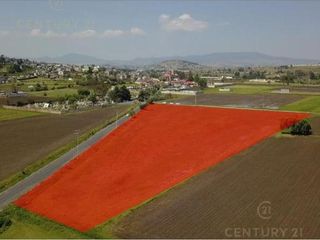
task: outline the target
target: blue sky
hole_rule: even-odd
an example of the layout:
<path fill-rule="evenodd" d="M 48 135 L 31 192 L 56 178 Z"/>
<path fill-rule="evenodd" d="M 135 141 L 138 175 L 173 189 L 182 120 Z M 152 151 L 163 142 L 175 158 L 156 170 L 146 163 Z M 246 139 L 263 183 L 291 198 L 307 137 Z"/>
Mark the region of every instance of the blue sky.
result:
<path fill-rule="evenodd" d="M 138 57 L 170 56 L 211 53 L 213 52 L 256 51 L 272 55 L 281 56 L 320 59 L 320 1 L 213 1 L 170 0 L 154 1 L 150 0 L 138 1 L 88 1 L 47 0 L 39 1 L 2 1 L 0 3 L 0 53 L 12 56 L 28 57 L 57 56 L 69 53 L 80 53 L 106 59 L 132 59 Z"/>

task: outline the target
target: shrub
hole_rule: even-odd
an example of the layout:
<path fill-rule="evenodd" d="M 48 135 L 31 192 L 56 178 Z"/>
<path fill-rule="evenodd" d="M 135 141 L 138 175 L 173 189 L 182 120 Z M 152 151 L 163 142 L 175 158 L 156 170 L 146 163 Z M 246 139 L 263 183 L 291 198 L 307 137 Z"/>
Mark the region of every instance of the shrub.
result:
<path fill-rule="evenodd" d="M 139 105 L 140 109 L 144 109 L 148 104 L 149 103 L 143 103 Z"/>
<path fill-rule="evenodd" d="M 311 135 L 312 133 L 311 127 L 310 123 L 307 120 L 303 120 L 295 124 L 291 127 L 291 129 L 290 133 L 293 135 Z"/>
<path fill-rule="evenodd" d="M 131 117 L 135 115 L 135 111 L 132 109 L 131 109 L 128 114 L 130 115 L 128 116 L 132 116 Z"/>
<path fill-rule="evenodd" d="M 90 95 L 90 91 L 87 89 L 78 89 L 78 94 L 82 96 L 89 96 Z"/>
<path fill-rule="evenodd" d="M 0 234 L 2 233 L 9 228 L 12 224 L 12 222 L 10 218 L 8 218 L 10 217 L 4 214 L 0 214 Z"/>

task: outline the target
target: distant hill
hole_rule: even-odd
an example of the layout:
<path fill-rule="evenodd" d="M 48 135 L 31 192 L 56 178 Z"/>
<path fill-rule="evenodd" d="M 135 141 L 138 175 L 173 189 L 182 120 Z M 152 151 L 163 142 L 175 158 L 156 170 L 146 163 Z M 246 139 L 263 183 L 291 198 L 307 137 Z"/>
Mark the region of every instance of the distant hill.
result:
<path fill-rule="evenodd" d="M 41 62 L 52 63 L 72 64 L 84 65 L 85 64 L 97 64 L 95 65 L 102 64 L 106 64 L 107 62 L 106 60 L 86 55 L 74 53 L 70 53 L 59 57 L 45 57 L 37 58 L 36 60 Z"/>
<path fill-rule="evenodd" d="M 247 66 L 271 66 L 297 64 L 315 64 L 320 63 L 320 60 L 306 59 L 302 59 L 272 56 L 256 52 L 221 52 L 219 53 L 214 53 L 202 55 L 177 56 L 171 57 L 138 58 L 131 60 L 107 60 L 85 55 L 72 53 L 59 57 L 53 58 L 47 57 L 35 59 L 39 61 L 55 63 L 74 64 L 97 64 L 102 65 L 125 66 L 132 66 L 136 67 L 147 66 L 153 67 L 158 64 L 164 67 L 169 64 L 173 66 L 178 65 L 183 67 L 183 65 L 187 66 L 189 64 L 192 68 L 196 64 L 209 66 L 222 67 Z"/>
<path fill-rule="evenodd" d="M 151 66 L 154 68 L 170 69 L 175 70 L 184 70 L 197 69 L 203 67 L 204 67 L 197 63 L 187 61 L 183 60 L 165 60 L 167 61 L 163 61 L 158 64 Z"/>
<path fill-rule="evenodd" d="M 215 66 L 256 66 L 279 65 L 302 64 L 315 64 L 320 62 L 320 60 L 300 59 L 284 57 L 278 57 L 260 53 L 256 52 L 222 52 L 220 53 L 215 53 L 204 55 L 197 55 L 187 56 L 185 59 L 189 61 L 196 62 L 200 64 Z"/>

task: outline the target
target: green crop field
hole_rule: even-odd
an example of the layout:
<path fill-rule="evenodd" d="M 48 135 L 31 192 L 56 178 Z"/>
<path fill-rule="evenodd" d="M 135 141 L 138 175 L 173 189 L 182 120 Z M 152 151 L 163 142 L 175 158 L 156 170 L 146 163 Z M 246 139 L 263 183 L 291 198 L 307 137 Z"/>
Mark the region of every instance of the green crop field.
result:
<path fill-rule="evenodd" d="M 320 113 L 320 96 L 309 96 L 311 97 L 307 97 L 299 101 L 281 107 L 281 111 L 282 110 L 299 111 L 316 113 Z"/>
<path fill-rule="evenodd" d="M 0 121 L 16 119 L 30 117 L 41 115 L 44 113 L 33 112 L 18 110 L 8 109 L 0 108 Z"/>
<path fill-rule="evenodd" d="M 256 85 L 234 85 L 230 86 L 221 87 L 211 88 L 206 88 L 204 91 L 204 93 L 230 93 L 247 94 L 253 94 L 268 93 L 272 91 L 275 87 L 275 86 Z M 220 88 L 230 88 L 230 92 L 220 92 L 219 89 Z"/>
<path fill-rule="evenodd" d="M 43 91 L 34 91 L 29 93 L 30 95 L 37 96 L 45 96 L 55 98 L 60 97 L 64 97 L 62 96 L 68 95 L 77 94 L 77 89 L 71 88 L 66 88 L 62 89 L 59 89 Z"/>
<path fill-rule="evenodd" d="M 59 238 L 64 239 L 69 238 L 73 238 L 80 239 L 89 237 L 84 234 L 72 229 L 41 217 L 34 214 L 21 208 L 12 205 L 6 208 L 2 214 L 8 216 L 12 223 L 8 228 L 3 231 L 0 231 L 0 239 L 14 239 L 18 238 L 31 239 L 39 239 L 44 238 L 48 239 Z"/>

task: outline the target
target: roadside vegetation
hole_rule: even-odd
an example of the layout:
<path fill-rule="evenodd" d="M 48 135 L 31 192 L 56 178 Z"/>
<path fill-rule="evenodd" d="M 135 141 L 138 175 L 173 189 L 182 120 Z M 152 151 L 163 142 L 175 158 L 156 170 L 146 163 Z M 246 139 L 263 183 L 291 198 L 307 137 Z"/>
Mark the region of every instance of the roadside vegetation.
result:
<path fill-rule="evenodd" d="M 44 238 L 49 239 L 56 238 L 60 238 L 64 239 L 69 238 L 74 238 L 78 239 L 89 238 L 86 234 L 82 233 L 50 220 L 46 219 L 16 206 L 11 205 L 4 210 L 4 211 L 0 213 L 0 238 L 7 239 L 23 238 L 28 239 L 40 239 Z"/>

